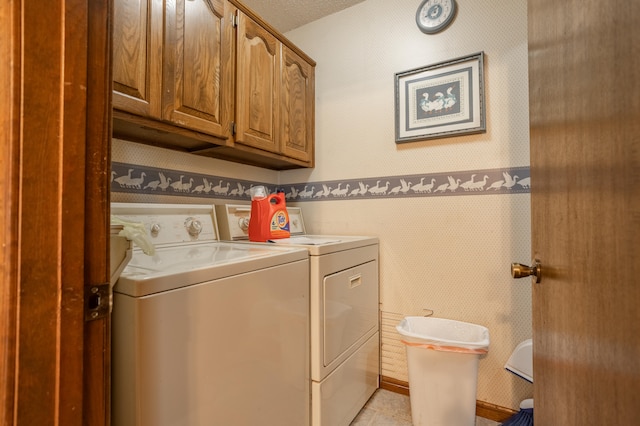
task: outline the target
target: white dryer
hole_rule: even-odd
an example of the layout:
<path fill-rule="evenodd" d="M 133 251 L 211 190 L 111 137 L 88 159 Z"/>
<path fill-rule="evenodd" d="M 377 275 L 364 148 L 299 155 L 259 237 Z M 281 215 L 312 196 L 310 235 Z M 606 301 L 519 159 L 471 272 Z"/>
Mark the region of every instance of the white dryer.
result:
<path fill-rule="evenodd" d="M 127 220 L 144 223 L 148 237 L 156 247 L 156 255 L 148 256 L 135 247 L 131 260 L 114 287 L 112 357 L 112 424 L 120 426 L 139 426 L 282 425 L 297 426 L 310 424 L 309 335 L 309 270 L 308 251 L 300 248 L 218 242 L 214 206 L 192 205 L 123 204 L 112 203 L 112 214 Z"/>
<path fill-rule="evenodd" d="M 306 234 L 301 208 L 288 206 L 292 238 L 282 240 L 273 240 L 272 246 L 291 246 L 306 247 L 310 256 L 310 296 L 311 352 L 312 426 L 336 426 L 349 425 L 379 385 L 380 356 L 379 323 L 379 275 L 378 262 L 379 242 L 376 237 L 356 236 L 310 235 Z M 221 239 L 235 241 L 248 241 L 249 205 L 216 205 Z"/>

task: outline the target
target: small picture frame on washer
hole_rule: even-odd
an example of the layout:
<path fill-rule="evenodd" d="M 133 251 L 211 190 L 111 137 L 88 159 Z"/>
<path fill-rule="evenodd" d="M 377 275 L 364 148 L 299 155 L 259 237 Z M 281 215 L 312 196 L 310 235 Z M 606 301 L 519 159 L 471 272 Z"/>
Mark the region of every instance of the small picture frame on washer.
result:
<path fill-rule="evenodd" d="M 400 143 L 486 132 L 484 96 L 484 51 L 470 55 L 402 72 L 395 73 L 395 142 Z"/>

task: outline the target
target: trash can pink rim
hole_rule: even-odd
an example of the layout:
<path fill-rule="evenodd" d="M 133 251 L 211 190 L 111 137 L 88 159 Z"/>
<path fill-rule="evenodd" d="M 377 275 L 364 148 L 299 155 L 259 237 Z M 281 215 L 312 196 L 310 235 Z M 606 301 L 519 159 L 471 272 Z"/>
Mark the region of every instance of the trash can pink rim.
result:
<path fill-rule="evenodd" d="M 410 342 L 403 340 L 401 340 L 402 343 L 408 346 L 434 350 L 446 352 L 450 352 L 472 354 L 484 354 L 488 353 L 488 349 L 472 349 L 459 347 L 438 345 L 419 343 Z"/>
<path fill-rule="evenodd" d="M 421 347 L 429 349 L 452 352 L 479 354 L 487 354 L 490 340 L 489 331 L 486 327 L 480 325 L 448 319 L 431 317 L 410 316 L 405 318 L 395 327 L 402 337 L 401 341 L 408 346 Z"/>

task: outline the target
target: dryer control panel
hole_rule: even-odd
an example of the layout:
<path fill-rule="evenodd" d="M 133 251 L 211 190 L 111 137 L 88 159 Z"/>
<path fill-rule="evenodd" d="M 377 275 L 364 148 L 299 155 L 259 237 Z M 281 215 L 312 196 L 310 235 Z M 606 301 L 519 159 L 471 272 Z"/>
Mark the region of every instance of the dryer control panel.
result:
<path fill-rule="evenodd" d="M 250 205 L 227 204 L 223 205 L 215 205 L 219 225 L 220 239 L 226 241 L 239 241 L 248 240 L 248 227 L 250 219 L 251 209 Z M 291 235 L 302 235 L 306 234 L 301 208 L 297 207 L 287 207 L 290 224 L 290 231 Z"/>

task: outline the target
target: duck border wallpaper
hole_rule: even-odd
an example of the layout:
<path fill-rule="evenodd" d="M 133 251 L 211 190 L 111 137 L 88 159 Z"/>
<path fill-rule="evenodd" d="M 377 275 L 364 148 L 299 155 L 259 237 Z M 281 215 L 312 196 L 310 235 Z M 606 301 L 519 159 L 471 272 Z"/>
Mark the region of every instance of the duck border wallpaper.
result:
<path fill-rule="evenodd" d="M 166 195 L 185 197 L 213 198 L 250 201 L 249 190 L 254 185 L 265 185 L 271 193 L 283 190 L 288 201 L 305 202 L 317 201 L 423 197 L 460 196 L 530 193 L 530 172 L 529 167 L 459 171 L 440 173 L 428 173 L 398 176 L 387 176 L 313 182 L 303 182 L 279 186 L 272 184 L 163 168 L 159 168 L 125 163 L 113 162 L 111 176 L 111 192 Z"/>

